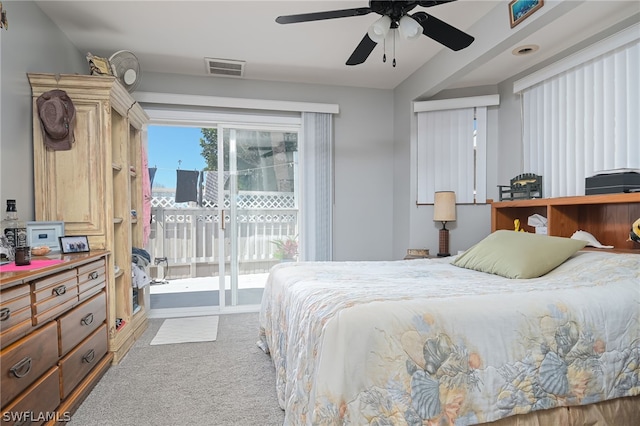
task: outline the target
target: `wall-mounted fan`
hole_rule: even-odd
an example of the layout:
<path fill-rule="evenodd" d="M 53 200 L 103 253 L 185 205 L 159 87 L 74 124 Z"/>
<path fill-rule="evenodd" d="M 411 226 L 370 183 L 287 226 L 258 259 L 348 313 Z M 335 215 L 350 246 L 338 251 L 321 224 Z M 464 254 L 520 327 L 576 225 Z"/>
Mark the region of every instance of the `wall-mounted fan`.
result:
<path fill-rule="evenodd" d="M 364 63 L 377 44 L 383 41 L 389 29 L 397 29 L 406 38 L 413 38 L 422 34 L 434 40 L 455 51 L 466 48 L 474 41 L 473 37 L 454 27 L 422 11 L 409 15 L 410 11 L 419 6 L 427 8 L 456 0 L 402 1 L 369 1 L 369 7 L 365 7 L 330 11 L 281 16 L 276 19 L 276 23 L 285 24 L 296 23 L 366 15 L 373 12 L 383 16 L 372 25 L 346 62 L 347 65 L 355 65 Z"/>
<path fill-rule="evenodd" d="M 133 92 L 137 87 L 139 85 L 142 74 L 138 59 L 132 52 L 125 50 L 121 50 L 114 53 L 109 59 L 113 74 L 129 92 Z"/>

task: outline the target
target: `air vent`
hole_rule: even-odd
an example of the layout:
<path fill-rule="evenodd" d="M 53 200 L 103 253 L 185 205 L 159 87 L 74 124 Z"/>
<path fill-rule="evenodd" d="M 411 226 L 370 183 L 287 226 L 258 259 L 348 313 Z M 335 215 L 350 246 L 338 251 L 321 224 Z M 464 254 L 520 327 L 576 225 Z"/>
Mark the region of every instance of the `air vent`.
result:
<path fill-rule="evenodd" d="M 243 61 L 230 60 L 211 58 L 205 58 L 205 65 L 207 74 L 216 76 L 233 77 L 243 77 L 244 71 L 245 62 Z"/>

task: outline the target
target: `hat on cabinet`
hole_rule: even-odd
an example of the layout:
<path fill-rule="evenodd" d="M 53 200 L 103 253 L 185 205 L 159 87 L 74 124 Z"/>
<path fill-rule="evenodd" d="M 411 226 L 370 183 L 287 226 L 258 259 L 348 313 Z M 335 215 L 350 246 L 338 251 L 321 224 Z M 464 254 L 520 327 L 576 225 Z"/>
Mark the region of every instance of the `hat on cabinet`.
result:
<path fill-rule="evenodd" d="M 44 143 L 53 150 L 69 150 L 74 142 L 75 108 L 71 100 L 65 91 L 56 89 L 44 93 L 38 97 L 36 103 L 39 116 L 41 122 L 43 139 Z"/>

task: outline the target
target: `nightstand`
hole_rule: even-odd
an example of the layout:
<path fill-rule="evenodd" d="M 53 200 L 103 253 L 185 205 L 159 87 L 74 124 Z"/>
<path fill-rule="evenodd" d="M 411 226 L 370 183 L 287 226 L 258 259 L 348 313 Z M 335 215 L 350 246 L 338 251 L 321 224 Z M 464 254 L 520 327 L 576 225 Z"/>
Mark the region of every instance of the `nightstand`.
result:
<path fill-rule="evenodd" d="M 434 257 L 429 255 L 429 249 L 407 249 L 407 254 L 404 258 L 404 260 L 419 259 L 424 259 Z"/>

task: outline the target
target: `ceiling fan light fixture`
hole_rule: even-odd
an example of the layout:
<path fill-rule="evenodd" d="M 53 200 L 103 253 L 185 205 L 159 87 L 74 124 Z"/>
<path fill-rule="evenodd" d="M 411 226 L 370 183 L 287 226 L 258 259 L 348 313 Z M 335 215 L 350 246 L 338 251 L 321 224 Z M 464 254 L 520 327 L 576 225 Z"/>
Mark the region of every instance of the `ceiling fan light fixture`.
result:
<path fill-rule="evenodd" d="M 390 29 L 391 25 L 391 18 L 388 16 L 383 16 L 372 24 L 368 31 L 368 35 L 373 42 L 379 43 L 383 42 L 387 35 Z"/>
<path fill-rule="evenodd" d="M 423 28 L 416 20 L 409 16 L 405 15 L 400 19 L 399 24 L 399 32 L 402 38 L 408 40 L 412 40 L 418 38 L 422 33 Z"/>

